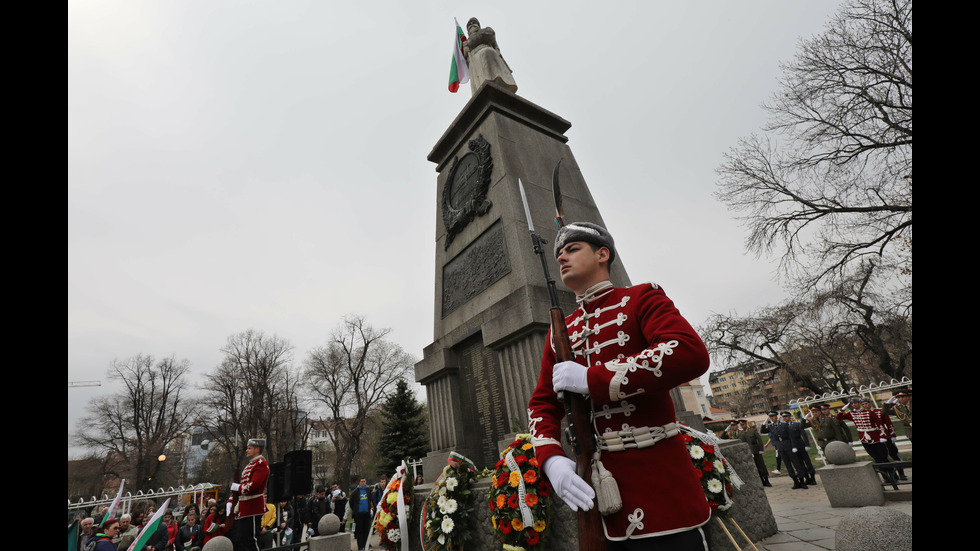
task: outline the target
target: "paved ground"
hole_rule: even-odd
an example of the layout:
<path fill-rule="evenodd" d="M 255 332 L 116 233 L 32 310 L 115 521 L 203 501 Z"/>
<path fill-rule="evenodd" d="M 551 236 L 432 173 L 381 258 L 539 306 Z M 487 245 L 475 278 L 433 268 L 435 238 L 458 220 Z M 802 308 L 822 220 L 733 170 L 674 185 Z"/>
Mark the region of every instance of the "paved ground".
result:
<path fill-rule="evenodd" d="M 779 533 L 755 544 L 759 551 L 819 551 L 835 549 L 836 528 L 844 516 L 856 508 L 832 508 L 821 485 L 802 490 L 792 490 L 792 481 L 788 476 L 771 475 L 772 488 L 767 488 L 766 492 L 778 527 Z M 888 501 L 884 505 L 912 516 L 912 501 Z M 377 536 L 373 536 L 371 544 L 371 549 L 377 549 Z M 911 485 L 900 486 L 903 492 L 911 492 Z M 912 469 L 906 469 L 906 473 L 911 482 L 912 476 Z M 356 543 L 352 541 L 351 551 L 357 551 Z M 744 550 L 751 549 L 743 545 Z"/>
<path fill-rule="evenodd" d="M 765 489 L 780 532 L 756 544 L 760 551 L 818 551 L 835 549 L 836 528 L 844 516 L 856 508 L 835 508 L 831 507 L 825 493 L 820 485 L 803 490 L 792 490 L 792 481 L 786 476 L 773 476 L 769 479 L 774 487 Z M 885 505 L 912 516 L 912 501 L 887 501 Z M 911 492 L 911 485 L 900 487 L 903 492 Z M 906 473 L 911 482 L 912 476 L 912 469 L 906 469 Z"/>

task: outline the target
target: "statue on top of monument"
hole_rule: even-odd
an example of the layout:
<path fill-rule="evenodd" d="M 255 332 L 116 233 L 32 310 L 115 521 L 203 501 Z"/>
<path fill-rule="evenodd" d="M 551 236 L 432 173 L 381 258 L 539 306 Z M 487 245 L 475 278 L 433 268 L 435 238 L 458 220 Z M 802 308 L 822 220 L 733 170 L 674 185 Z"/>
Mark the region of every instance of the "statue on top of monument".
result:
<path fill-rule="evenodd" d="M 492 81 L 511 92 L 516 94 L 517 86 L 510 68 L 500 53 L 495 37 L 495 31 L 489 27 L 481 28 L 478 20 L 474 17 L 467 22 L 468 39 L 463 43 L 462 49 L 468 65 L 470 77 L 471 91 L 474 95 L 485 81 Z"/>

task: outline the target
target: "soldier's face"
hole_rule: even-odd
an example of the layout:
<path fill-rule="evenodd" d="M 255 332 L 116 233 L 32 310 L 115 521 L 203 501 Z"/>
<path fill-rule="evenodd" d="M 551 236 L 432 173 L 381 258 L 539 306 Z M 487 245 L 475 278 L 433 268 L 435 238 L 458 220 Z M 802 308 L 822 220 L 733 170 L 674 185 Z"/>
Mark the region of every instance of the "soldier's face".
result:
<path fill-rule="evenodd" d="M 259 455 L 261 449 L 254 446 L 249 445 L 246 449 L 246 454 L 247 458 L 251 459 Z"/>
<path fill-rule="evenodd" d="M 560 268 L 560 276 L 564 284 L 573 291 L 580 294 L 593 285 L 608 278 L 608 270 L 604 269 L 604 262 L 608 263 L 609 255 L 609 250 L 604 247 L 594 251 L 588 242 L 577 241 L 568 243 L 561 250 L 557 258 Z"/>

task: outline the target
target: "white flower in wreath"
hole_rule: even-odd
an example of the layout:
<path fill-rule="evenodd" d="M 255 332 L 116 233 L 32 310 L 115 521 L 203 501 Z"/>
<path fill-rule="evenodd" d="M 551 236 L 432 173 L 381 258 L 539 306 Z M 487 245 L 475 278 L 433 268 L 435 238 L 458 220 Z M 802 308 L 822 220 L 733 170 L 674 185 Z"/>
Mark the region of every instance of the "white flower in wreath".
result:
<path fill-rule="evenodd" d="M 387 533 L 388 539 L 393 542 L 397 542 L 400 541 L 400 529 L 390 529 Z"/>
<path fill-rule="evenodd" d="M 707 484 L 707 488 L 710 492 L 715 493 L 720 493 L 724 487 L 722 483 L 717 479 L 710 479 Z"/>
<path fill-rule="evenodd" d="M 440 511 L 444 514 L 451 514 L 457 511 L 457 503 L 455 499 L 447 499 L 440 507 Z"/>
<path fill-rule="evenodd" d="M 701 447 L 697 445 L 693 445 L 690 449 L 690 454 L 693 459 L 700 459 L 704 457 L 705 453 Z"/>
<path fill-rule="evenodd" d="M 440 545 L 445 545 L 445 535 L 441 534 L 440 534 L 437 539 Z"/>
<path fill-rule="evenodd" d="M 723 463 L 719 460 L 714 460 L 713 463 L 714 469 L 719 473 L 723 473 L 725 472 L 725 468 Z"/>
<path fill-rule="evenodd" d="M 440 496 L 437 501 L 436 503 L 440 510 L 444 508 L 445 503 L 448 499 L 444 496 Z M 433 516 L 435 516 L 435 514 L 433 511 Z"/>
<path fill-rule="evenodd" d="M 447 492 L 447 490 L 445 486 L 441 486 L 438 493 L 441 496 L 445 496 Z"/>
<path fill-rule="evenodd" d="M 458 480 L 455 478 L 448 478 L 446 481 L 446 488 L 450 491 L 454 491 L 458 484 Z"/>
<path fill-rule="evenodd" d="M 447 534 L 452 532 L 454 528 L 454 523 L 451 518 L 447 516 L 443 520 L 441 524 L 441 528 L 443 532 Z"/>

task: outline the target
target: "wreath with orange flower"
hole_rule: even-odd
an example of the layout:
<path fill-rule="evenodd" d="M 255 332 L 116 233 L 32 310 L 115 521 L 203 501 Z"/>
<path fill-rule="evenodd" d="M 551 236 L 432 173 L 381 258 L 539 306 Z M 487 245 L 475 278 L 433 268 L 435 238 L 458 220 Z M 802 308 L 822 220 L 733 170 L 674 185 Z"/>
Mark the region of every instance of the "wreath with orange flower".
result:
<path fill-rule="evenodd" d="M 493 528 L 505 550 L 510 551 L 528 550 L 539 546 L 547 533 L 550 521 L 552 488 L 542 475 L 529 434 L 521 434 L 510 446 L 501 453 L 501 459 L 496 463 L 491 479 L 491 485 L 488 495 L 488 500 Z"/>
<path fill-rule="evenodd" d="M 411 506 L 413 499 L 413 481 L 411 477 L 406 475 L 407 467 L 404 462 L 397 469 L 390 481 L 378 504 L 373 526 L 375 531 L 379 536 L 381 547 L 390 550 L 403 547 L 403 541 L 407 541 L 408 535 L 407 531 L 403 530 L 400 522 L 399 513 L 403 511 L 403 515 L 407 520 L 411 519 Z M 399 499 L 399 489 L 401 489 L 401 499 Z"/>

